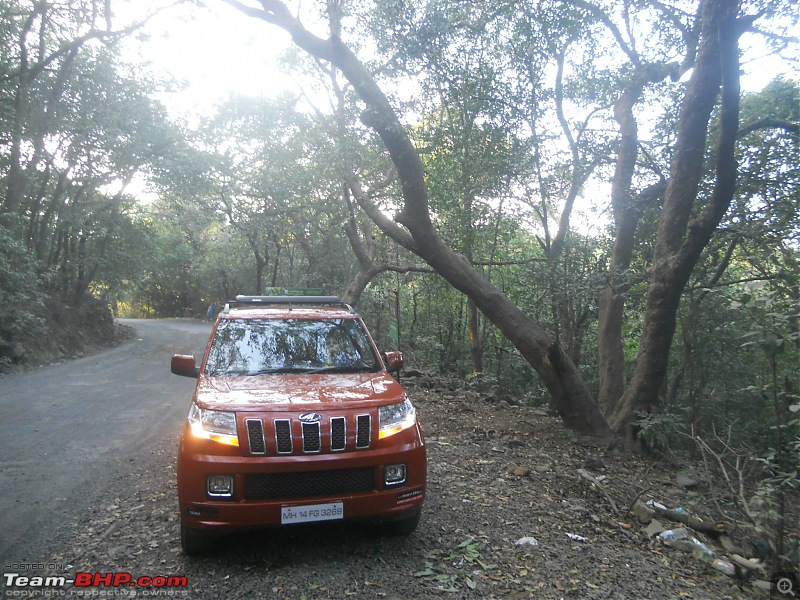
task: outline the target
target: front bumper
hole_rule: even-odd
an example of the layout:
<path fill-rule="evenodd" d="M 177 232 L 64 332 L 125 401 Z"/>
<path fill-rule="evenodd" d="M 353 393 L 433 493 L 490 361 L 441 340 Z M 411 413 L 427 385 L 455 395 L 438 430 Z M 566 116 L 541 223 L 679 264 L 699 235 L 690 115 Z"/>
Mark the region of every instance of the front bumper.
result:
<path fill-rule="evenodd" d="M 242 529 L 282 525 L 282 513 L 286 508 L 341 503 L 343 520 L 373 519 L 387 521 L 411 516 L 420 511 L 424 500 L 426 481 L 426 450 L 420 429 L 418 425 L 381 441 L 372 449 L 353 452 L 307 456 L 276 456 L 266 457 L 242 456 L 233 448 L 222 449 L 216 442 L 195 438 L 187 427 L 181 439 L 178 464 L 178 495 L 182 522 L 189 527 L 211 533 L 223 533 Z M 233 493 L 230 499 L 210 498 L 207 492 L 207 478 L 211 475 L 230 475 L 233 479 Z M 406 465 L 406 480 L 401 485 L 387 486 L 384 481 L 384 466 L 401 463 Z M 351 492 L 349 480 L 357 473 L 358 481 Z M 291 490 L 299 490 L 302 495 L 294 496 Z M 280 480 L 280 486 L 271 486 L 274 480 Z"/>

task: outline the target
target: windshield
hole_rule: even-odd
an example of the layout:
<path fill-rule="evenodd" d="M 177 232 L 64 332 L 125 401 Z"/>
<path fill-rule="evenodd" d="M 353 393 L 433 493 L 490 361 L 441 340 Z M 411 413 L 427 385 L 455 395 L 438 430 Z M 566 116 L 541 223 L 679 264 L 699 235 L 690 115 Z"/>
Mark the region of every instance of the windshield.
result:
<path fill-rule="evenodd" d="M 374 353 L 366 331 L 357 319 L 328 319 L 320 320 L 298 319 L 283 320 L 275 319 L 220 320 L 213 340 L 204 373 L 211 376 L 232 375 L 258 375 L 276 373 L 303 373 L 379 371 L 382 363 Z"/>

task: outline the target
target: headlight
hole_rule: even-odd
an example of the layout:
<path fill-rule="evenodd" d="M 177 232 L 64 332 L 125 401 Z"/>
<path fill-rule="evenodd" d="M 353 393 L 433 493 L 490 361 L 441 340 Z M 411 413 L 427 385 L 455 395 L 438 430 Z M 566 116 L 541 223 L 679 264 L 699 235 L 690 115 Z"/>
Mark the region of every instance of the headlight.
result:
<path fill-rule="evenodd" d="M 238 439 L 235 413 L 231 412 L 219 411 L 203 409 L 193 402 L 189 411 L 188 419 L 192 432 L 195 436 L 216 441 L 228 445 L 239 446 Z"/>
<path fill-rule="evenodd" d="M 414 407 L 407 398 L 403 402 L 392 405 L 379 407 L 379 439 L 385 438 L 400 432 L 414 425 L 416 421 L 416 413 Z"/>

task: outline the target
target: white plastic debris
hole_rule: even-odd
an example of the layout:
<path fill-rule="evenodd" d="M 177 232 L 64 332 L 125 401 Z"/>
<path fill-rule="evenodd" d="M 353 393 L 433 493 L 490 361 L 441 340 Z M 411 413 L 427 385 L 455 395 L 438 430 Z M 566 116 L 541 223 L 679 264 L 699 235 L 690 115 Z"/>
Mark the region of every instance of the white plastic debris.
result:
<path fill-rule="evenodd" d="M 657 535 L 657 539 L 662 542 L 668 545 L 672 542 L 689 538 L 689 531 L 685 528 L 678 528 L 663 531 Z"/>
<path fill-rule="evenodd" d="M 516 545 L 529 545 L 535 547 L 539 545 L 538 541 L 535 537 L 529 536 L 525 536 L 516 541 Z"/>

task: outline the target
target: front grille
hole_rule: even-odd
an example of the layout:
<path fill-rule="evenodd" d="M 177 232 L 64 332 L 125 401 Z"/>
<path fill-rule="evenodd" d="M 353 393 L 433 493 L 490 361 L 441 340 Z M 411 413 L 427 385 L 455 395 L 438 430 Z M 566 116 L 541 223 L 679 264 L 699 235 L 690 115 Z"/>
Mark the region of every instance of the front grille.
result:
<path fill-rule="evenodd" d="M 301 422 L 298 417 L 273 419 L 248 418 L 244 420 L 249 446 L 249 454 L 255 456 L 275 455 L 312 454 L 326 452 L 342 452 L 346 450 L 366 450 L 372 446 L 372 416 L 368 414 L 326 417 L 314 422 Z"/>
<path fill-rule="evenodd" d="M 251 454 L 261 455 L 266 453 L 266 446 L 262 422 L 260 419 L 247 419 L 246 423 L 248 434 L 249 445 Z"/>
<path fill-rule="evenodd" d="M 303 451 L 306 453 L 315 453 L 320 451 L 321 447 L 320 426 L 320 422 L 308 423 L 303 422 L 302 425 Z"/>
<path fill-rule="evenodd" d="M 276 443 L 278 454 L 290 454 L 292 451 L 292 445 L 291 424 L 289 420 L 275 420 L 274 422 Z"/>
<path fill-rule="evenodd" d="M 370 446 L 371 436 L 371 417 L 368 413 L 364 415 L 358 415 L 357 420 L 356 445 L 357 448 L 366 448 Z"/>
<path fill-rule="evenodd" d="M 362 467 L 360 468 L 326 471 L 283 473 L 267 473 L 246 475 L 244 482 L 244 499 L 249 501 L 262 500 L 272 500 L 334 496 L 369 492 L 375 490 L 375 478 L 374 467 Z"/>
<path fill-rule="evenodd" d="M 340 451 L 345 449 L 346 445 L 346 419 L 343 417 L 336 417 L 331 419 L 330 424 L 331 429 L 330 434 L 330 443 L 331 451 Z"/>

